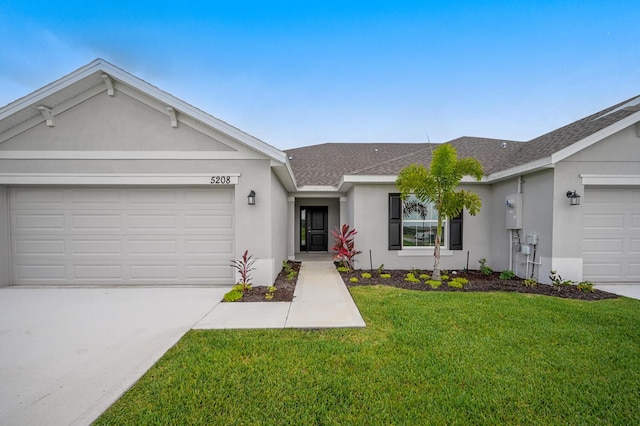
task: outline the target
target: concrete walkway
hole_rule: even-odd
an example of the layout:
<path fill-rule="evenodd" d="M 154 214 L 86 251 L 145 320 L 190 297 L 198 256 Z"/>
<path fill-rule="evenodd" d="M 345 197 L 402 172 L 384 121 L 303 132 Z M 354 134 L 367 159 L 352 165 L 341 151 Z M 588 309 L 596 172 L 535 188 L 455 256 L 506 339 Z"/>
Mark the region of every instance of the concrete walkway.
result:
<path fill-rule="evenodd" d="M 220 303 L 201 321 L 193 328 L 198 329 L 236 329 L 259 328 L 323 328 L 346 327 L 366 327 L 365 323 L 332 261 L 303 261 L 294 296 L 293 302 Z"/>

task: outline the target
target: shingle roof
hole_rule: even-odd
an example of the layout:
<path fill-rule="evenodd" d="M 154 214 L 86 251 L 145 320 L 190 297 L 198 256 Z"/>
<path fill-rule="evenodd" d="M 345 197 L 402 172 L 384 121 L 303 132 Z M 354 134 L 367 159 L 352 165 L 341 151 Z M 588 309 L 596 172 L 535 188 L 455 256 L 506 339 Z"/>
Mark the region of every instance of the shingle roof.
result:
<path fill-rule="evenodd" d="M 640 111 L 640 95 L 627 100 L 555 130 L 533 139 L 522 145 L 520 149 L 509 158 L 501 168 L 504 169 L 516 166 L 547 157 L 635 113 Z"/>
<path fill-rule="evenodd" d="M 286 150 L 299 186 L 337 186 L 344 175 L 397 175 L 401 169 L 412 163 L 429 164 L 431 160 L 431 152 L 438 144 L 420 143 L 407 144 L 399 143 L 329 143 Z M 637 96 L 526 142 L 473 137 L 463 137 L 447 142 L 455 147 L 459 158 L 473 157 L 480 161 L 486 175 L 545 158 L 635 113 L 640 111 L 640 96 Z"/>
<path fill-rule="evenodd" d="M 431 160 L 431 153 L 439 144 L 419 143 L 413 144 L 391 143 L 329 143 L 287 150 L 292 168 L 299 186 L 315 185 L 328 186 L 337 186 L 344 175 L 396 175 L 403 168 L 412 163 L 429 164 Z M 462 137 L 450 142 L 457 150 L 459 158 L 474 157 L 482 163 L 486 173 L 495 168 L 513 151 L 523 143 L 514 141 L 468 137 Z M 501 146 L 506 143 L 506 149 Z"/>

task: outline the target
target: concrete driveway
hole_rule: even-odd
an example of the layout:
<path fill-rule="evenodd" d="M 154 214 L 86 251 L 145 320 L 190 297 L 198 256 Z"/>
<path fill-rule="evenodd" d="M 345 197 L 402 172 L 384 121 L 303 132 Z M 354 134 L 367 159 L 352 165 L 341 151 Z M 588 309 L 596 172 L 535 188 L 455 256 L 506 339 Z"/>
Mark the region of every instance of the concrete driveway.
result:
<path fill-rule="evenodd" d="M 227 289 L 213 288 L 72 288 L 35 289 L 1 288 L 0 293 L 0 425 L 88 425 L 107 408 L 194 325 L 206 315 L 221 299 Z"/>
<path fill-rule="evenodd" d="M 599 285 L 601 284 L 596 285 L 596 288 L 605 291 L 627 297 L 631 298 L 640 299 L 640 283 L 628 283 L 626 284 L 621 284 Z"/>

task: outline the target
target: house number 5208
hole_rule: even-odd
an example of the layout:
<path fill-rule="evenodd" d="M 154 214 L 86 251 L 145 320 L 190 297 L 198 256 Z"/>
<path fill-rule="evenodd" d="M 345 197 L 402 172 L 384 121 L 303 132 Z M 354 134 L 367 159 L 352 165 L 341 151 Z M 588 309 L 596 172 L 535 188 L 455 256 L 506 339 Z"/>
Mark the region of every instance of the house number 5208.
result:
<path fill-rule="evenodd" d="M 210 183 L 213 184 L 230 184 L 231 182 L 231 177 L 229 176 L 212 176 L 211 179 Z"/>

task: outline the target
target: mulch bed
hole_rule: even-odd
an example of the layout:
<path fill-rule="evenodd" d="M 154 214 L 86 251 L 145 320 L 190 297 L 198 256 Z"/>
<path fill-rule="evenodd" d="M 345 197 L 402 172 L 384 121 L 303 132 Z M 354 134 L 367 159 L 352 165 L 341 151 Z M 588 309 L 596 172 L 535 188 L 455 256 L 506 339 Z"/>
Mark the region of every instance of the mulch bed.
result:
<path fill-rule="evenodd" d="M 413 283 L 405 281 L 407 270 L 385 270 L 384 273 L 391 274 L 391 278 L 380 278 L 378 272 L 374 270 L 370 279 L 361 278 L 361 274 L 368 270 L 357 270 L 352 272 L 343 272 L 341 275 L 347 287 L 378 285 L 386 285 L 410 290 L 429 291 L 462 292 L 514 292 L 592 301 L 618 298 L 618 295 L 595 289 L 594 292 L 588 293 L 579 290 L 574 286 L 565 286 L 555 287 L 551 285 L 539 284 L 532 287 L 525 286 L 522 279 L 518 278 L 503 280 L 499 279 L 499 273 L 494 273 L 486 276 L 479 271 L 457 271 L 457 274 L 449 273 L 449 278 L 461 277 L 470 280 L 462 289 L 451 288 L 445 282 L 437 289 L 432 289 L 423 279 L 421 283 Z M 359 278 L 357 283 L 349 282 L 352 277 Z M 429 275 L 431 272 L 422 272 Z"/>
<path fill-rule="evenodd" d="M 287 274 L 283 268 L 277 277 L 273 285 L 277 288 L 273 298 L 269 300 L 265 299 L 267 288 L 266 286 L 257 286 L 244 293 L 243 297 L 236 302 L 291 302 L 292 300 L 299 275 L 299 271 L 301 266 L 301 262 L 288 261 L 289 264 L 292 270 L 296 271 L 296 276 L 292 279 L 287 279 Z"/>

